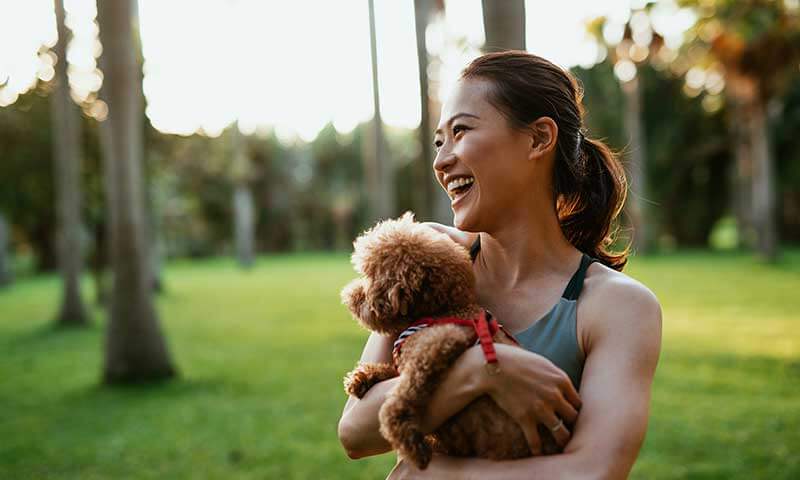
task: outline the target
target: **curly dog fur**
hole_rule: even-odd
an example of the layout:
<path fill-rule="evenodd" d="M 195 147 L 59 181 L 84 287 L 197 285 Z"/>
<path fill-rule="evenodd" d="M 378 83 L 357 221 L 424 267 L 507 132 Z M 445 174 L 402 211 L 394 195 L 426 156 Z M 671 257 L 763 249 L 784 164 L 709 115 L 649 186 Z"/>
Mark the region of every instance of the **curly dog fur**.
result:
<path fill-rule="evenodd" d="M 502 460 L 531 456 L 523 430 L 487 394 L 479 397 L 433 432 L 425 436 L 420 424 L 430 399 L 446 373 L 460 355 L 477 341 L 473 328 L 451 324 L 426 327 L 406 339 L 398 363 L 398 372 L 391 364 L 361 363 L 344 378 L 346 392 L 361 399 L 374 384 L 400 374 L 400 381 L 379 410 L 380 432 L 400 454 L 422 469 L 426 468 L 434 451 L 453 456 L 466 456 Z M 475 280 L 468 252 L 446 235 L 414 221 L 412 213 L 408 212 L 398 219 L 383 221 L 357 238 L 351 260 L 360 277 L 350 282 L 342 291 L 342 300 L 360 324 L 369 330 L 395 338 L 413 322 L 421 317 L 454 316 L 470 318 L 480 312 L 475 289 Z M 549 431 L 540 424 L 539 431 L 543 441 L 543 452 L 547 454 L 560 451 Z M 493 338 L 496 343 L 514 344 L 501 330 Z"/>

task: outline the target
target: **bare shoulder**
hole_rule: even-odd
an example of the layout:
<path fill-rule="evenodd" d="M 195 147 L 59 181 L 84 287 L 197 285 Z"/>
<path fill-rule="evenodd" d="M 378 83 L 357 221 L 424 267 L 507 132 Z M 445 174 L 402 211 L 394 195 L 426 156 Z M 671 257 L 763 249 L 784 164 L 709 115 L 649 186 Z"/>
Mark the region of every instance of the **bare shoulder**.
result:
<path fill-rule="evenodd" d="M 443 233 L 446 233 L 452 240 L 468 249 L 469 249 L 478 236 L 478 233 L 474 233 L 461 231 L 456 228 L 434 222 L 424 222 L 423 224 Z"/>
<path fill-rule="evenodd" d="M 660 344 L 662 315 L 660 304 L 655 294 L 646 286 L 632 277 L 595 262 L 588 268 L 579 304 L 579 333 L 586 352 L 590 352 L 593 345 L 603 338 L 609 338 L 623 340 L 649 342 L 656 338 Z"/>

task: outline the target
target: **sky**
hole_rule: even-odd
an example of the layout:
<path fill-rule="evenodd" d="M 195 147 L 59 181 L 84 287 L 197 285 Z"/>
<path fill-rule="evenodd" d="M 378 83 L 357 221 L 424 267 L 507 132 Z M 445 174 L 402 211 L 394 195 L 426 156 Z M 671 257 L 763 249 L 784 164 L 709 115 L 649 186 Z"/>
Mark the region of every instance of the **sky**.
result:
<path fill-rule="evenodd" d="M 216 136 L 235 121 L 245 135 L 273 128 L 280 139 L 310 141 L 330 121 L 339 132 L 346 133 L 373 116 L 368 11 L 368 0 L 312 0 L 274 1 L 252 0 L 138 0 L 143 58 L 146 113 L 154 127 L 165 133 L 188 135 L 195 133 Z M 603 14 L 610 19 L 605 38 L 613 43 L 633 8 L 641 8 L 645 0 L 526 0 L 526 49 L 567 68 L 579 65 L 587 68 L 604 58 L 606 52 L 586 34 L 585 21 Z M 10 105 L 39 81 L 51 80 L 56 57 L 49 49 L 57 40 L 52 0 L 0 0 L 0 108 Z M 413 129 L 419 125 L 420 111 L 413 0 L 375 0 L 380 108 L 386 125 Z M 444 98 L 463 67 L 478 54 L 484 39 L 481 0 L 448 0 L 444 15 L 436 17 L 426 33 L 427 48 L 442 61 L 428 72 L 437 81 L 439 98 Z M 67 23 L 74 35 L 67 52 L 72 97 L 91 115 L 102 119 L 107 111 L 102 103 L 94 100 L 103 80 L 96 61 L 102 50 L 97 34 L 95 0 L 65 0 Z M 669 0 L 660 3 L 651 25 L 677 46 L 694 18 Z"/>

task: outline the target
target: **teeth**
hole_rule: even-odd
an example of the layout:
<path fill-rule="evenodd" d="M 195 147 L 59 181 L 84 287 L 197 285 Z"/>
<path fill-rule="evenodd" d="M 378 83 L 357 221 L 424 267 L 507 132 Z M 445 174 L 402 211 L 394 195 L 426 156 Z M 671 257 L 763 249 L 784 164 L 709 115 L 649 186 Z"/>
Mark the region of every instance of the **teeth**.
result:
<path fill-rule="evenodd" d="M 447 188 L 448 192 L 452 193 L 454 189 L 466 185 L 471 184 L 475 181 L 473 177 L 461 177 L 448 183 Z"/>

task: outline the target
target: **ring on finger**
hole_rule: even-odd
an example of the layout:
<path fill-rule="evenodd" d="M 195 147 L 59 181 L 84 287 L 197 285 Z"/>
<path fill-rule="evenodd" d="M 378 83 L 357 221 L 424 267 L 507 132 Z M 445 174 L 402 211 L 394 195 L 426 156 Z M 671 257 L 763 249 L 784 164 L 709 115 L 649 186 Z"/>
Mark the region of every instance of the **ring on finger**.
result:
<path fill-rule="evenodd" d="M 551 430 L 550 431 L 554 433 L 560 429 L 564 428 L 564 426 L 563 419 L 559 419 L 558 423 L 555 425 L 551 427 L 547 427 Z"/>

